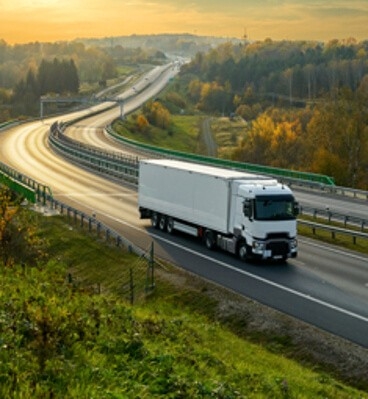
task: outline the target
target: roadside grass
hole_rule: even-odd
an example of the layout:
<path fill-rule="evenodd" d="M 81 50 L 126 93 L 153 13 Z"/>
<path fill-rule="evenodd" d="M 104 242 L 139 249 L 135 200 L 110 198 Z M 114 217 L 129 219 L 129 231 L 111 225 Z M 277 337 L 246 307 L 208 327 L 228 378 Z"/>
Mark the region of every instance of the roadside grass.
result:
<path fill-rule="evenodd" d="M 347 234 L 339 233 L 335 233 L 333 237 L 331 232 L 316 228 L 314 231 L 311 227 L 298 224 L 298 234 L 307 237 L 324 242 L 344 248 L 350 250 L 363 253 L 368 255 L 368 239 L 364 238 L 356 238 L 355 244 L 351 235 Z M 351 226 L 348 228 L 343 225 L 345 224 L 333 221 L 328 222 L 325 218 L 316 218 L 311 216 L 303 215 L 298 217 L 299 219 L 334 227 L 360 232 L 362 230 L 357 227 Z"/>
<path fill-rule="evenodd" d="M 236 117 L 232 118 L 226 117 L 219 117 L 215 118 L 211 118 L 211 127 L 212 133 L 215 139 L 218 146 L 218 155 L 220 158 L 231 159 L 231 154 L 234 149 L 238 147 L 242 140 L 246 137 L 247 131 L 247 124 L 242 118 Z"/>
<path fill-rule="evenodd" d="M 141 132 L 136 125 L 135 120 L 137 113 L 129 116 L 126 121 L 118 120 L 114 122 L 113 127 L 116 133 L 123 135 L 125 138 L 168 149 L 174 149 L 178 151 L 189 152 L 196 152 L 199 145 L 198 134 L 199 136 L 199 122 L 198 117 L 190 115 L 182 116 L 171 116 L 171 124 L 169 130 L 161 129 L 151 125 Z"/>
<path fill-rule="evenodd" d="M 44 217 L 40 215 L 38 221 L 40 235 L 48 237 L 50 259 L 47 265 L 32 269 L 17 267 L 10 269 L 1 268 L 0 315 L 1 344 L 0 357 L 0 397 L 44 397 L 153 398 L 158 397 L 215 398 L 366 398 L 367 380 L 353 381 L 361 390 L 352 387 L 338 379 L 322 364 L 312 364 L 307 357 L 299 361 L 291 359 L 294 348 L 288 337 L 274 333 L 274 337 L 255 331 L 252 341 L 243 337 L 241 332 L 249 321 L 239 315 L 225 315 L 223 321 L 216 315 L 221 301 L 234 295 L 193 276 L 188 276 L 169 264 L 157 269 L 156 290 L 133 306 L 122 296 L 118 284 L 113 284 L 122 271 L 131 268 L 137 261 L 137 257 L 92 236 L 67 222 L 66 218 L 58 216 Z M 91 290 L 91 283 L 100 285 L 101 291 Z M 145 280 L 147 275 L 143 271 L 140 279 Z"/>

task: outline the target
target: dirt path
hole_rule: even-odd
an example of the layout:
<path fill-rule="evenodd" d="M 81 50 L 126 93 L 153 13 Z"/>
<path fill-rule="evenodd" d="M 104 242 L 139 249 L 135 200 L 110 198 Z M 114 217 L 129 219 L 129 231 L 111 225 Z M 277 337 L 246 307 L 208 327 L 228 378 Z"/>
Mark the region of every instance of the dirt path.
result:
<path fill-rule="evenodd" d="M 201 131 L 201 137 L 204 145 L 206 149 L 206 155 L 209 156 L 213 157 L 217 157 L 217 145 L 212 133 L 210 124 L 211 122 L 211 118 L 207 118 L 202 122 Z"/>

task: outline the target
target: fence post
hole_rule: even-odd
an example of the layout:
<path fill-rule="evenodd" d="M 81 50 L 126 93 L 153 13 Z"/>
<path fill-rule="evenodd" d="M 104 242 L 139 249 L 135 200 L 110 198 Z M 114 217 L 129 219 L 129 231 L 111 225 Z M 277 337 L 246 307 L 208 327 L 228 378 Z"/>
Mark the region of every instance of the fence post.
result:
<path fill-rule="evenodd" d="M 155 285 L 154 280 L 154 243 L 152 242 L 150 250 L 148 264 L 147 275 L 146 288 L 146 292 L 153 289 Z"/>
<path fill-rule="evenodd" d="M 130 302 L 132 306 L 134 303 L 134 285 L 133 272 L 132 268 L 128 269 L 130 270 Z"/>

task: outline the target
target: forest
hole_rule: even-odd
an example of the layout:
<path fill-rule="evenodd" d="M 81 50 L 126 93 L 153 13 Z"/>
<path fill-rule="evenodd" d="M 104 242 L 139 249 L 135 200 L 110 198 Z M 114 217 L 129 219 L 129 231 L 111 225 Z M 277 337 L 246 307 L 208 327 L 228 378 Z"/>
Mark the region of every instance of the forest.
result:
<path fill-rule="evenodd" d="M 225 43 L 207 53 L 198 53 L 189 64 L 184 66 L 174 91 L 179 93 L 199 111 L 215 115 L 238 115 L 247 121 L 246 136 L 232 153 L 232 158 L 239 161 L 325 174 L 333 177 L 337 185 L 368 189 L 368 45 L 368 41 L 359 43 L 353 39 L 343 41 L 333 40 L 328 43 L 277 41 L 268 39 L 263 42 L 237 44 Z"/>
<path fill-rule="evenodd" d="M 68 42 L 42 43 L 38 42 L 33 43 L 9 45 L 4 40 L 0 40 L 0 123 L 9 120 L 39 115 L 39 97 L 44 94 L 81 95 L 92 94 L 87 90 L 96 90 L 101 85 L 105 85 L 107 81 L 123 75 L 127 71 L 135 71 L 143 64 L 159 64 L 166 60 L 165 55 L 157 49 L 141 48 L 124 48 L 118 43 L 113 48 L 94 45 L 88 45 L 78 41 Z"/>

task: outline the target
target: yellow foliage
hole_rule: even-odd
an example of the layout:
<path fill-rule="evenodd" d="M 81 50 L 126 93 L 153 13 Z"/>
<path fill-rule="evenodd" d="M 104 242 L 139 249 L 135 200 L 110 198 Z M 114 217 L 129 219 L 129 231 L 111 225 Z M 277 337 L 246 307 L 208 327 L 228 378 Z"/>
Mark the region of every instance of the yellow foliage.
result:
<path fill-rule="evenodd" d="M 140 131 L 144 131 L 149 125 L 149 123 L 147 119 L 143 114 L 139 114 L 137 118 L 137 124 L 138 128 Z"/>

